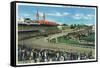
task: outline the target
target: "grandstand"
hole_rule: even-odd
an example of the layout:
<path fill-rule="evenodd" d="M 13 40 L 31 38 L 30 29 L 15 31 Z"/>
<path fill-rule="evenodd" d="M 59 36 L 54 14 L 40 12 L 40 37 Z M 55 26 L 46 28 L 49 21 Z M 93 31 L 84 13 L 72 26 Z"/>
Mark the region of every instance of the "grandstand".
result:
<path fill-rule="evenodd" d="M 32 22 L 30 23 L 19 23 L 18 26 L 18 37 L 19 41 L 21 39 L 23 39 L 34 36 L 40 36 L 44 35 L 44 36 L 52 34 L 59 33 L 62 31 L 58 29 L 57 26 L 59 24 L 55 24 L 57 23 L 47 21 L 39 20 L 39 22 L 37 23 Z"/>

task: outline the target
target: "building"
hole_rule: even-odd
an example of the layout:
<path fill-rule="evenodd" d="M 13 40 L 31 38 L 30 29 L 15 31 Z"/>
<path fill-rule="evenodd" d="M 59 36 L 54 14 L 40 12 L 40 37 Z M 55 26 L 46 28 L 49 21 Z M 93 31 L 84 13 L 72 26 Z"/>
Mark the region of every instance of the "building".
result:
<path fill-rule="evenodd" d="M 20 23 L 24 23 L 24 18 L 17 18 L 17 22 Z"/>

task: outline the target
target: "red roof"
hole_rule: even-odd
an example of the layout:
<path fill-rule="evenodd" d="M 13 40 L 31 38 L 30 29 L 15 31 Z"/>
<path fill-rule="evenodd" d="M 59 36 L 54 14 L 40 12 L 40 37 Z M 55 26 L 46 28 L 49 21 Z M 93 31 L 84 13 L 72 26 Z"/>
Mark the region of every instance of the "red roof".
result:
<path fill-rule="evenodd" d="M 58 25 L 54 22 L 52 22 L 45 20 L 39 20 L 38 23 L 42 24 L 53 25 Z"/>

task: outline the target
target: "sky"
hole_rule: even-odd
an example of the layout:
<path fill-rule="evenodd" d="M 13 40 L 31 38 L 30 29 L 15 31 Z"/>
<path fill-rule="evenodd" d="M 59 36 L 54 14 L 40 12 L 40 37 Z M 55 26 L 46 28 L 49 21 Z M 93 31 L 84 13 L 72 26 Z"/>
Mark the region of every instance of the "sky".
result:
<path fill-rule="evenodd" d="M 76 7 L 74 6 L 69 7 L 69 6 L 58 7 L 56 6 L 57 7 L 51 6 L 41 6 L 37 5 L 39 6 L 31 5 L 18 5 L 18 17 L 16 18 L 29 18 L 33 20 L 36 20 L 36 14 L 38 9 L 38 11 L 40 16 L 40 20 L 43 20 L 43 13 L 45 13 L 46 19 L 46 20 L 58 23 L 59 24 L 80 24 L 93 25 L 95 22 L 95 9 L 92 7 L 81 7 L 81 8 L 77 6 Z"/>

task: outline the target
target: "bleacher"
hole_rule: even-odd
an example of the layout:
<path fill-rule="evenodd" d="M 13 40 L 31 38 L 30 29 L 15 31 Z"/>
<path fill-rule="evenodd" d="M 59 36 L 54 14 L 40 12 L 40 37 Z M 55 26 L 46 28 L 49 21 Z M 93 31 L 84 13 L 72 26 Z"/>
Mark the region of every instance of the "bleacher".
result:
<path fill-rule="evenodd" d="M 18 24 L 18 38 L 19 40 L 24 39 L 31 38 L 29 37 L 42 36 L 46 36 L 50 34 L 53 34 L 61 32 L 57 27 L 58 26 L 53 26 L 49 25 L 51 26 L 47 25 L 43 25 L 31 24 Z"/>

